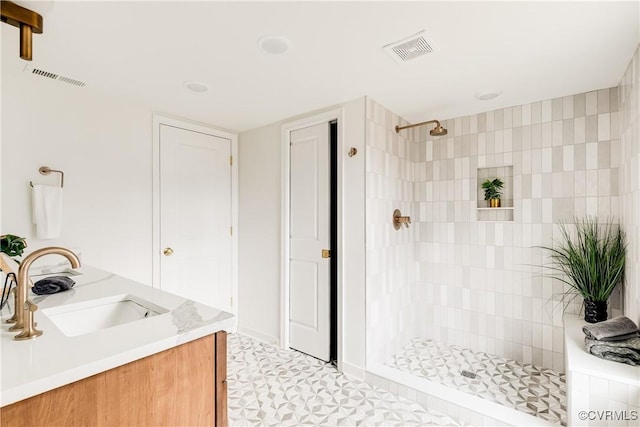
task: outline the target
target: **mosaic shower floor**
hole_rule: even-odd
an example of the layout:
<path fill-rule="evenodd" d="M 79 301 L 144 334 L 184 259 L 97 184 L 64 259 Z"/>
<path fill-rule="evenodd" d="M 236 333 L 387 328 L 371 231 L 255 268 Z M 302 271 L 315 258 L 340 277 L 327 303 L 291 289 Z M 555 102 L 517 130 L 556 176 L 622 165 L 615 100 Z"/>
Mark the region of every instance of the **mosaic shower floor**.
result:
<path fill-rule="evenodd" d="M 454 420 L 444 414 L 425 409 L 416 403 L 362 382 L 345 377 L 330 365 L 296 351 L 286 350 L 263 343 L 239 334 L 229 334 L 228 339 L 228 413 L 230 426 L 298 426 L 302 425 L 327 426 L 459 426 Z"/>
<path fill-rule="evenodd" d="M 541 418 L 545 420 L 566 425 L 566 394 L 565 375 L 557 373 L 552 370 L 518 362 L 456 346 L 449 346 L 437 341 L 415 338 L 399 353 L 395 355 L 387 365 L 401 371 L 455 388 L 459 390 Z M 469 378 L 469 373 L 476 374 L 476 378 Z"/>

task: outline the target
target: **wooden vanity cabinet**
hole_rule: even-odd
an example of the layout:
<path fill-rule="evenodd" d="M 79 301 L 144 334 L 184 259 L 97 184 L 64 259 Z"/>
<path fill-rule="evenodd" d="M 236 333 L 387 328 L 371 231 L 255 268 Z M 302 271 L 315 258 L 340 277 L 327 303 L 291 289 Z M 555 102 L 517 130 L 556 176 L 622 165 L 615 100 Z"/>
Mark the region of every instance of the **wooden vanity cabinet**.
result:
<path fill-rule="evenodd" d="M 181 426 L 227 426 L 227 402 L 226 359 L 227 333 L 222 331 L 167 350 L 1 408 L 0 413 L 0 427 L 33 427 L 38 426 L 83 427 L 90 426 L 107 427 L 134 426 L 138 427 Z"/>

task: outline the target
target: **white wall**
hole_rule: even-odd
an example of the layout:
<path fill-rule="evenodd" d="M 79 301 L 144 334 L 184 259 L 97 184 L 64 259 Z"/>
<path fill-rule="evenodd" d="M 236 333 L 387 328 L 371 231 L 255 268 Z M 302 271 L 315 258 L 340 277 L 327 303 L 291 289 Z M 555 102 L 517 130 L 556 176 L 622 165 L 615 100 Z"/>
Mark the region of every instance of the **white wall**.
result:
<path fill-rule="evenodd" d="M 632 59 L 619 87 L 621 152 L 620 176 L 621 214 L 627 237 L 627 248 L 626 277 L 624 293 L 624 313 L 636 323 L 640 323 L 640 47 Z"/>
<path fill-rule="evenodd" d="M 406 121 L 369 98 L 366 111 L 367 135 L 366 190 L 366 271 L 367 293 L 366 297 L 367 315 L 367 360 L 369 367 L 373 363 L 384 363 L 418 334 L 419 326 L 417 288 L 416 242 L 419 236 L 418 228 L 415 224 L 395 230 L 392 223 L 392 213 L 399 208 L 403 216 L 409 216 L 414 224 L 419 218 L 414 188 L 416 166 L 418 159 L 418 128 L 404 130 L 399 133 L 395 131 L 395 125 L 407 125 Z"/>
<path fill-rule="evenodd" d="M 341 155 L 343 160 L 342 173 L 342 202 L 343 206 L 342 231 L 343 257 L 342 262 L 343 307 L 342 312 L 344 325 L 343 342 L 343 371 L 349 374 L 351 366 L 363 370 L 366 364 L 366 339 L 365 246 L 365 167 L 366 153 L 365 118 L 365 97 L 344 105 L 345 119 L 345 139 Z M 346 154 L 351 147 L 355 147 L 359 154 L 350 158 Z"/>
<path fill-rule="evenodd" d="M 1 232 L 26 236 L 30 249 L 51 245 L 60 245 L 81 249 L 84 262 L 151 285 L 152 189 L 152 113 L 149 109 L 94 93 L 88 87 L 80 88 L 18 72 L 9 72 L 3 67 L 2 80 L 1 213 L 2 217 Z M 279 342 L 281 170 L 280 123 L 240 134 L 239 155 L 239 311 L 240 327 L 264 339 Z M 345 212 L 343 240 L 344 250 L 343 275 L 345 306 L 344 362 L 350 366 L 364 368 L 364 98 L 345 104 L 346 147 L 356 146 L 360 154 L 345 161 L 343 170 L 345 186 L 342 194 Z M 48 184 L 58 182 L 56 176 L 41 176 L 37 169 L 43 165 L 63 170 L 65 174 L 63 233 L 60 239 L 40 241 L 33 237 L 35 232 L 31 223 L 31 195 L 29 181 Z"/>
<path fill-rule="evenodd" d="M 264 127 L 241 133 L 239 139 L 238 171 L 239 175 L 239 295 L 238 308 L 239 330 L 247 334 L 272 343 L 279 343 L 280 319 L 281 219 L 281 165 L 280 128 L 279 124 L 272 124 Z"/>
<path fill-rule="evenodd" d="M 343 253 L 341 257 L 343 272 L 343 320 L 344 324 L 343 347 L 344 371 L 354 373 L 365 366 L 364 220 L 364 118 L 365 114 L 364 97 L 351 102 L 306 114 L 243 133 L 239 135 L 239 318 L 239 330 L 269 342 L 280 343 L 281 253 L 281 128 L 282 124 L 318 114 L 324 111 L 340 108 L 344 109 L 344 148 L 341 154 L 343 180 L 342 199 L 344 213 L 342 236 Z M 351 158 L 346 153 L 351 146 L 357 148 L 359 154 Z"/>
<path fill-rule="evenodd" d="M 10 233 L 26 237 L 30 248 L 53 245 L 61 245 L 80 249 L 85 262 L 148 284 L 151 280 L 151 111 L 92 93 L 89 88 L 81 88 L 27 74 L 7 72 L 3 66 L 2 81 L 2 207 L 1 234 Z M 51 184 L 59 182 L 58 174 L 43 176 L 38 173 L 38 168 L 44 165 L 65 171 L 63 235 L 58 239 L 42 241 L 35 239 L 31 219 L 31 194 L 29 182 Z"/>

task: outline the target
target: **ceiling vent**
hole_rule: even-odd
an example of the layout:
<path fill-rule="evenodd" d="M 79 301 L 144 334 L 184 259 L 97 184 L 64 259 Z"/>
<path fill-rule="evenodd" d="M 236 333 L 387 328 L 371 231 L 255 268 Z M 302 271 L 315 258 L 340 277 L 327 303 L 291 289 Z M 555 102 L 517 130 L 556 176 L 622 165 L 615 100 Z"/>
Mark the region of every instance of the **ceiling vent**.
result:
<path fill-rule="evenodd" d="M 405 63 L 424 56 L 435 51 L 435 48 L 433 43 L 427 36 L 424 30 L 423 31 L 393 43 L 387 45 L 382 48 L 398 63 Z"/>
<path fill-rule="evenodd" d="M 35 75 L 63 82 L 69 84 L 81 87 L 85 86 L 86 84 L 85 82 L 78 80 L 65 76 L 48 71 L 40 69 L 29 64 L 24 67 L 24 72 Z"/>

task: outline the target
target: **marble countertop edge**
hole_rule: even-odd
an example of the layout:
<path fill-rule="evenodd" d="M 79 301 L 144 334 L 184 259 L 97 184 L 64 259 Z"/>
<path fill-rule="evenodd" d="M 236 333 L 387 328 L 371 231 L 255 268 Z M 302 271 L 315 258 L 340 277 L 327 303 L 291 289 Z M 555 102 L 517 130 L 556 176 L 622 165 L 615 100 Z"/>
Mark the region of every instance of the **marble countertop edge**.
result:
<path fill-rule="evenodd" d="M 129 292 L 168 309 L 167 313 L 150 318 L 78 336 L 65 336 L 43 312 L 37 313 L 38 328 L 44 330 L 44 335 L 34 340 L 19 342 L 13 340 L 14 333 L 8 332 L 4 321 L 10 313 L 8 309 L 3 309 L 0 339 L 0 378 L 2 386 L 0 390 L 0 407 L 5 406 L 149 356 L 223 330 L 234 331 L 236 327 L 236 319 L 234 315 L 130 280 L 92 267 L 82 267 L 83 277 L 78 277 L 75 292 L 52 295 L 39 300 L 39 311 L 46 309 Z"/>

